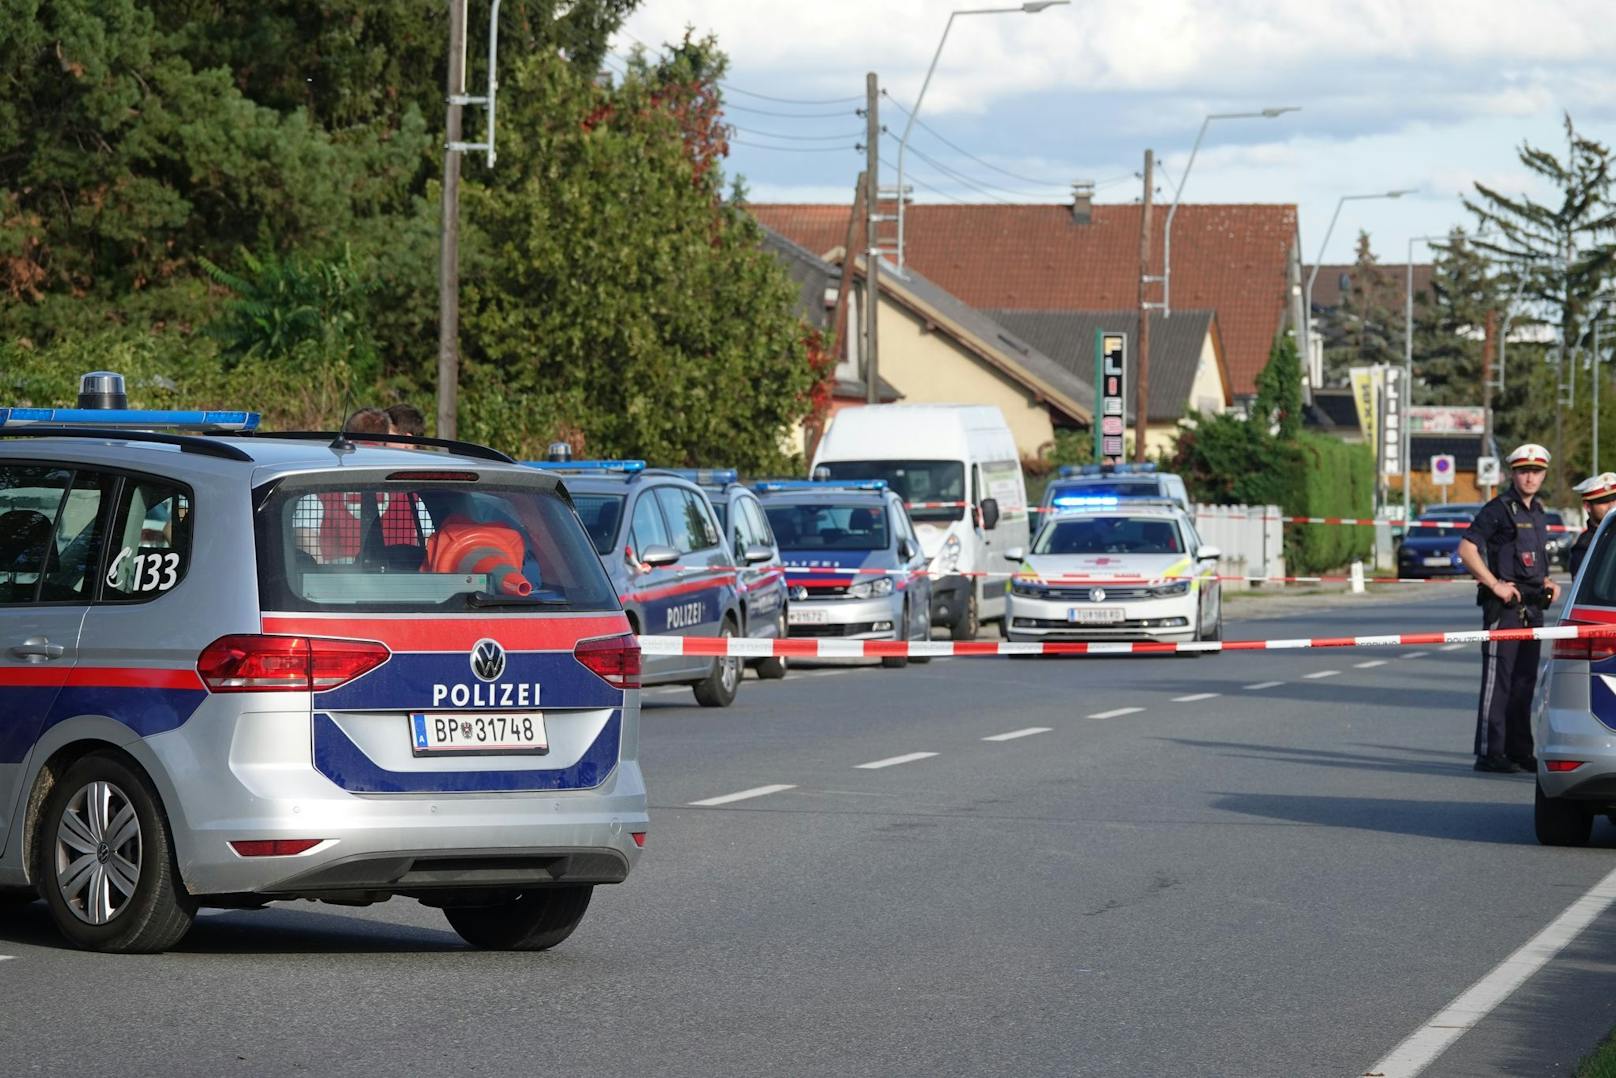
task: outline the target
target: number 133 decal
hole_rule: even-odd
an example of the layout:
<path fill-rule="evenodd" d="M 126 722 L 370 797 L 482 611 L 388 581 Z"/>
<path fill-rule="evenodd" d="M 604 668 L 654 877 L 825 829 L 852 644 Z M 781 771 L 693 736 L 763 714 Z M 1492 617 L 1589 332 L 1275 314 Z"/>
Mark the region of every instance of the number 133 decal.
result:
<path fill-rule="evenodd" d="M 167 591 L 177 583 L 180 555 L 176 552 L 136 554 L 129 548 L 124 548 L 113 561 L 107 576 L 107 584 L 113 587 L 136 592 Z M 127 585 L 120 582 L 125 559 L 130 559 L 130 575 Z"/>

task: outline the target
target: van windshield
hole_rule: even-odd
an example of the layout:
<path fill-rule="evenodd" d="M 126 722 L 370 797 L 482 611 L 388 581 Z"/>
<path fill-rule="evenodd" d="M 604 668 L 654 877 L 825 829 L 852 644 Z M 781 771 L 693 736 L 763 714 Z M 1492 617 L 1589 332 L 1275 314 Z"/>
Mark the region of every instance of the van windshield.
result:
<path fill-rule="evenodd" d="M 966 495 L 964 466 L 960 461 L 934 460 L 871 460 L 822 462 L 817 468 L 828 471 L 828 478 L 840 480 L 881 479 L 908 505 L 911 519 L 916 522 L 943 522 L 961 519 L 964 515 Z M 947 508 L 916 508 L 915 503 L 950 502 Z"/>
<path fill-rule="evenodd" d="M 477 482 L 410 481 L 345 476 L 339 481 L 285 481 L 270 491 L 255 517 L 261 609 L 279 611 L 404 612 L 437 613 L 557 610 L 602 611 L 618 608 L 617 599 L 594 548 L 576 516 L 558 494 L 547 488 Z"/>

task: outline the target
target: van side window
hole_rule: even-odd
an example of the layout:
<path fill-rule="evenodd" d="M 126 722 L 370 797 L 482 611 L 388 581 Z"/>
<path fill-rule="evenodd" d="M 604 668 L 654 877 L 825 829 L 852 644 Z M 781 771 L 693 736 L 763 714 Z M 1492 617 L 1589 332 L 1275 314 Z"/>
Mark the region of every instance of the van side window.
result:
<path fill-rule="evenodd" d="M 24 465 L 0 465 L 0 606 L 35 602 L 42 578 L 55 551 L 53 540 L 57 520 L 73 479 L 73 472 L 69 469 Z"/>
<path fill-rule="evenodd" d="M 644 491 L 636 500 L 633 512 L 629 544 L 636 556 L 651 546 L 675 547 L 652 491 Z"/>
<path fill-rule="evenodd" d="M 95 582 L 102 556 L 106 511 L 118 483 L 116 476 L 92 471 L 79 471 L 61 506 L 39 594 L 41 602 L 90 602 L 94 595 Z"/>
<path fill-rule="evenodd" d="M 154 480 L 126 480 L 113 520 L 104 601 L 145 601 L 167 593 L 185 577 L 191 550 L 192 521 L 190 492 L 176 485 Z"/>
<path fill-rule="evenodd" d="M 701 498 L 681 488 L 667 486 L 655 488 L 655 494 L 667 520 L 676 549 L 685 554 L 718 546 L 720 542 L 718 530 Z"/>
<path fill-rule="evenodd" d="M 746 516 L 751 520 L 753 529 L 758 537 L 758 541 L 773 547 L 777 546 L 774 536 L 758 503 L 748 498 L 737 502 L 737 506 L 744 509 Z"/>

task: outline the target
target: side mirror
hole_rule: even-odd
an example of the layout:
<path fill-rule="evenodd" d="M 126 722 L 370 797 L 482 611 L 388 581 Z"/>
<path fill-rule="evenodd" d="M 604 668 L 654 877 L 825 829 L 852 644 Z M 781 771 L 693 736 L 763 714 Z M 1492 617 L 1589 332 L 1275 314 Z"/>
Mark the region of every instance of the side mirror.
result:
<path fill-rule="evenodd" d="M 916 554 L 916 550 L 908 538 L 900 538 L 898 545 L 897 551 L 900 558 L 906 561 L 913 558 Z"/>
<path fill-rule="evenodd" d="M 679 552 L 673 548 L 663 545 L 651 545 L 641 551 L 639 557 L 642 563 L 652 568 L 661 568 L 676 564 L 680 557 Z"/>
<path fill-rule="evenodd" d="M 747 565 L 757 564 L 769 561 L 774 557 L 774 550 L 766 544 L 758 544 L 754 543 L 744 547 L 743 558 Z"/>
<path fill-rule="evenodd" d="M 1000 518 L 999 506 L 995 498 L 989 497 L 983 499 L 980 503 L 981 516 L 983 529 L 991 531 L 995 529 Z"/>
<path fill-rule="evenodd" d="M 1021 547 L 1012 547 L 1007 549 L 1003 553 L 1003 557 L 1008 561 L 1019 563 L 1025 559 L 1025 550 Z"/>
<path fill-rule="evenodd" d="M 1216 560 L 1221 558 L 1221 550 L 1215 546 L 1203 545 L 1199 550 L 1197 554 L 1197 560 L 1201 561 Z"/>

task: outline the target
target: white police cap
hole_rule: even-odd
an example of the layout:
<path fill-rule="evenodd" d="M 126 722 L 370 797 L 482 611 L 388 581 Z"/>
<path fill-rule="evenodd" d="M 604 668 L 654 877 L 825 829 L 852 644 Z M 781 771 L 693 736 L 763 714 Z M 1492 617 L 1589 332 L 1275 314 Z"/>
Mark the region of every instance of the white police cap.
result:
<path fill-rule="evenodd" d="M 1576 485 L 1573 489 L 1585 502 L 1602 502 L 1616 498 L 1616 472 L 1606 472 L 1589 478 Z"/>
<path fill-rule="evenodd" d="M 1550 452 L 1542 446 L 1535 443 L 1526 443 L 1513 450 L 1506 459 L 1508 464 L 1512 469 L 1533 468 L 1546 470 L 1550 461 Z"/>

